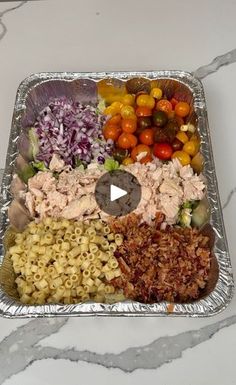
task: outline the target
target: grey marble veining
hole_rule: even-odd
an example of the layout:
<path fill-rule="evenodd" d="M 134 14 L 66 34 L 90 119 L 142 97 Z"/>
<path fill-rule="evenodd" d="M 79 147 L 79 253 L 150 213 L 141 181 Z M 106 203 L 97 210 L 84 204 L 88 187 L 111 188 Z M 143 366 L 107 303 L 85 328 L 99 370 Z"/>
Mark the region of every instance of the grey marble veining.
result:
<path fill-rule="evenodd" d="M 68 318 L 52 319 L 43 319 L 31 320 L 25 325 L 18 328 L 3 340 L 0 345 L 0 384 L 14 375 L 22 371 L 36 361 L 44 359 L 61 359 L 68 360 L 72 362 L 83 362 L 100 365 L 106 368 L 117 368 L 126 373 L 132 372 L 138 369 L 156 369 L 160 367 L 164 364 L 168 364 L 173 360 L 181 357 L 183 352 L 196 346 L 211 338 L 222 329 L 230 326 L 236 324 L 236 315 L 224 319 L 226 320 L 216 322 L 196 330 L 192 330 L 174 335 L 161 337 L 146 345 L 135 347 L 131 347 L 118 354 L 109 353 L 101 354 L 86 350 L 81 351 L 74 349 L 61 349 L 48 346 L 42 346 L 39 344 L 41 340 L 50 335 L 57 332 L 68 322 Z"/>
<path fill-rule="evenodd" d="M 7 9 L 1 12 L 0 13 L 0 25 L 2 30 L 0 30 L 0 42 L 3 39 L 7 32 L 7 28 L 6 24 L 2 21 L 4 15 L 21 7 L 28 2 L 26 1 L 21 1 L 20 4 L 17 5 L 13 7 Z"/>

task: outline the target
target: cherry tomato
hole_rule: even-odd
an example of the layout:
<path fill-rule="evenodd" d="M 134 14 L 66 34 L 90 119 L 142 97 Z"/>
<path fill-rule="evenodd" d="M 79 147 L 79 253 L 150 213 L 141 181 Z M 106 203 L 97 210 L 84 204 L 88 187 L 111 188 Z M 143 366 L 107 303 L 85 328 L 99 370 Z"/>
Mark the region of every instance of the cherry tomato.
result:
<path fill-rule="evenodd" d="M 144 130 L 143 131 L 139 136 L 139 140 L 141 143 L 149 146 L 153 144 L 154 142 L 154 133 L 153 129 L 149 128 L 148 128 Z"/>
<path fill-rule="evenodd" d="M 133 107 L 129 105 L 126 105 L 122 107 L 121 110 L 121 115 L 123 119 L 125 119 L 129 118 L 134 115 L 135 115 L 135 111 Z"/>
<path fill-rule="evenodd" d="M 170 103 L 172 104 L 172 108 L 175 109 L 175 107 L 178 103 L 178 100 L 174 98 L 171 98 Z"/>
<path fill-rule="evenodd" d="M 133 134 L 127 133 L 128 138 L 130 142 L 130 147 L 133 148 L 137 145 L 138 142 L 138 138 L 134 135 Z"/>
<path fill-rule="evenodd" d="M 117 114 L 115 115 L 109 119 L 106 123 L 106 126 L 111 125 L 115 125 L 120 126 L 122 119 L 120 114 Z"/>
<path fill-rule="evenodd" d="M 136 131 L 136 135 L 138 135 L 145 129 L 151 127 L 152 123 L 150 117 L 140 117 L 139 119 L 138 117 L 137 123 L 138 127 Z"/>
<path fill-rule="evenodd" d="M 129 153 L 128 149 L 116 148 L 115 150 L 114 148 L 113 155 L 114 159 L 118 161 L 120 163 L 122 163 L 123 160 L 128 157 Z"/>
<path fill-rule="evenodd" d="M 122 122 L 121 126 L 123 131 L 127 133 L 134 133 L 136 131 L 137 127 L 137 121 L 133 119 L 123 119 Z"/>
<path fill-rule="evenodd" d="M 182 149 L 183 145 L 183 143 L 178 139 L 176 137 L 172 143 L 172 147 L 174 151 L 178 151 Z"/>
<path fill-rule="evenodd" d="M 184 144 L 188 142 L 189 139 L 186 133 L 182 131 L 180 131 L 176 134 L 176 138 Z"/>
<path fill-rule="evenodd" d="M 137 97 L 136 102 L 137 106 L 140 107 L 147 107 L 151 109 L 153 109 L 155 105 L 155 100 L 153 96 L 146 94 L 141 94 Z"/>
<path fill-rule="evenodd" d="M 187 142 L 186 142 L 183 147 L 183 151 L 184 151 L 188 154 L 193 157 L 194 156 L 197 154 L 198 150 L 197 142 L 196 144 L 195 141 L 191 140 Z"/>
<path fill-rule="evenodd" d="M 130 94 L 125 94 L 127 95 L 124 95 L 122 99 L 122 103 L 125 105 L 133 106 L 135 102 L 135 98 L 134 95 Z"/>
<path fill-rule="evenodd" d="M 153 148 L 153 152 L 154 156 L 155 156 L 162 160 L 166 160 L 170 159 L 173 152 L 172 146 L 170 144 L 166 143 L 156 143 Z"/>
<path fill-rule="evenodd" d="M 109 125 L 104 127 L 103 132 L 104 137 L 106 140 L 111 139 L 114 141 L 116 141 L 118 138 L 121 132 L 121 130 L 116 126 Z"/>
<path fill-rule="evenodd" d="M 168 115 L 172 110 L 172 105 L 169 101 L 165 99 L 163 99 L 159 100 L 156 104 L 156 109 L 162 111 L 166 112 Z"/>
<path fill-rule="evenodd" d="M 178 102 L 175 107 L 175 111 L 176 115 L 177 115 L 183 118 L 184 117 L 185 117 L 189 114 L 190 110 L 190 105 L 188 103 L 184 102 Z"/>
<path fill-rule="evenodd" d="M 158 127 L 162 127 L 168 122 L 168 118 L 167 114 L 163 111 L 154 111 L 152 118 L 153 124 Z"/>
<path fill-rule="evenodd" d="M 111 108 L 115 111 L 116 111 L 117 114 L 120 113 L 123 106 L 123 104 L 121 102 L 117 101 L 116 101 L 111 104 Z"/>
<path fill-rule="evenodd" d="M 125 158 L 122 162 L 122 164 L 126 166 L 134 163 L 134 160 L 130 157 Z"/>
<path fill-rule="evenodd" d="M 116 110 L 110 105 L 111 106 L 106 107 L 104 111 L 103 110 L 103 114 L 108 115 L 109 115 L 113 116 L 117 114 Z"/>
<path fill-rule="evenodd" d="M 152 114 L 152 109 L 151 109 L 147 107 L 137 107 L 136 109 L 136 113 L 137 117 L 142 117 L 151 116 Z"/>
<path fill-rule="evenodd" d="M 157 87 L 156 87 L 152 88 L 152 89 L 150 93 L 150 95 L 154 97 L 155 99 L 160 100 L 162 96 L 163 93 L 161 89 Z"/>
<path fill-rule="evenodd" d="M 172 159 L 177 158 L 180 162 L 182 165 L 183 166 L 190 164 L 191 160 L 190 156 L 184 151 L 175 151 L 172 155 Z"/>
<path fill-rule="evenodd" d="M 145 156 L 141 158 L 140 163 L 144 163 L 148 161 L 150 161 L 151 151 L 150 147 L 144 144 L 140 144 L 133 148 L 133 149 L 131 153 L 131 157 L 134 161 L 138 161 L 138 156 L 143 153 L 146 154 Z"/>

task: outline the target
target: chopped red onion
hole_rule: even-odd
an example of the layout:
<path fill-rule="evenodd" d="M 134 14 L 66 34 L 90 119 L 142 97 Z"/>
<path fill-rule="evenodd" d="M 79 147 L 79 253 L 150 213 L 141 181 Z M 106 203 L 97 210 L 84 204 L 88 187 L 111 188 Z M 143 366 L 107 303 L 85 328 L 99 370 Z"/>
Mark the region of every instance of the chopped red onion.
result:
<path fill-rule="evenodd" d="M 106 158 L 112 155 L 112 150 L 114 143 L 111 141 L 106 142 L 102 133 L 102 128 L 106 120 L 105 116 L 101 114 L 95 106 L 87 105 L 83 105 L 63 97 L 55 99 L 40 113 L 35 124 L 35 128 L 39 141 L 39 151 L 37 155 L 37 160 L 43 161 L 47 167 L 51 160 L 53 154 L 58 154 L 64 160 L 67 165 L 75 166 L 78 159 L 88 164 L 93 160 L 103 164 Z"/>

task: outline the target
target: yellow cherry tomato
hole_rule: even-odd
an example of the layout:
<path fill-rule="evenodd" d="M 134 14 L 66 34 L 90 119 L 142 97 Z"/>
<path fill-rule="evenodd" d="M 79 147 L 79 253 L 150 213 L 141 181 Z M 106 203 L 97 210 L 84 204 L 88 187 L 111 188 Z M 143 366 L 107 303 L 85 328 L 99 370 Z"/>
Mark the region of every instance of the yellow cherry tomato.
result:
<path fill-rule="evenodd" d="M 188 142 L 189 140 L 188 136 L 187 135 L 185 132 L 180 131 L 176 134 L 176 138 L 182 142 L 184 144 Z"/>
<path fill-rule="evenodd" d="M 136 102 L 137 106 L 140 107 L 147 107 L 151 109 L 153 109 L 155 105 L 155 101 L 154 97 L 147 94 L 141 94 L 137 97 Z"/>
<path fill-rule="evenodd" d="M 123 119 L 131 118 L 135 115 L 135 111 L 133 107 L 128 105 L 126 105 L 122 107 L 120 112 Z"/>
<path fill-rule="evenodd" d="M 103 114 L 108 115 L 109 115 L 113 116 L 117 114 L 116 110 L 110 105 L 111 106 L 106 107 L 104 111 L 103 110 Z"/>
<path fill-rule="evenodd" d="M 150 93 L 151 96 L 158 100 L 160 100 L 162 97 L 163 93 L 161 89 L 157 87 L 156 87 L 152 89 Z"/>
<path fill-rule="evenodd" d="M 130 94 L 126 94 L 124 97 L 123 95 L 122 102 L 124 105 L 128 105 L 133 106 L 135 102 L 135 98 L 134 95 Z"/>
<path fill-rule="evenodd" d="M 194 156 L 197 154 L 198 150 L 197 145 L 194 141 L 190 140 L 191 141 L 186 142 L 183 147 L 183 151 L 184 151 L 188 154 L 193 157 Z"/>
<path fill-rule="evenodd" d="M 134 163 L 134 160 L 130 157 L 125 158 L 122 162 L 122 164 L 126 166 Z"/>
<path fill-rule="evenodd" d="M 123 104 L 121 102 L 117 101 L 116 101 L 112 103 L 111 106 L 118 115 L 120 113 L 123 106 Z"/>
<path fill-rule="evenodd" d="M 185 166 L 189 164 L 190 164 L 191 160 L 190 156 L 184 151 L 175 151 L 172 155 L 172 159 L 177 158 L 180 162 L 183 165 L 181 166 Z"/>

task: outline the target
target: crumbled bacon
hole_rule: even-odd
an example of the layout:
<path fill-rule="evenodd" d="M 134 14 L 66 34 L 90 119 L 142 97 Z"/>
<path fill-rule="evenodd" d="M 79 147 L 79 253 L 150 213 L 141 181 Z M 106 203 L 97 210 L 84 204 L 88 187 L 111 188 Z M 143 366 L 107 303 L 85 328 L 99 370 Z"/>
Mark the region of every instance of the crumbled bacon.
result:
<path fill-rule="evenodd" d="M 211 255 L 209 243 L 209 238 L 200 233 L 198 229 L 173 227 L 168 226 L 165 230 L 161 230 L 158 221 L 155 225 L 150 226 L 146 223 L 140 223 L 140 217 L 132 214 L 121 220 L 113 220 L 111 224 L 112 230 L 123 234 L 124 238 L 124 242 L 114 254 L 119 262 L 122 273 L 121 277 L 114 279 L 112 283 L 115 287 L 123 289 L 124 293 L 127 298 L 150 303 L 165 300 L 172 302 L 183 302 L 195 299 L 199 297 L 201 290 L 205 287 L 208 280 L 211 260 Z"/>

